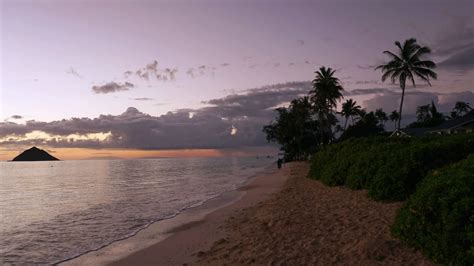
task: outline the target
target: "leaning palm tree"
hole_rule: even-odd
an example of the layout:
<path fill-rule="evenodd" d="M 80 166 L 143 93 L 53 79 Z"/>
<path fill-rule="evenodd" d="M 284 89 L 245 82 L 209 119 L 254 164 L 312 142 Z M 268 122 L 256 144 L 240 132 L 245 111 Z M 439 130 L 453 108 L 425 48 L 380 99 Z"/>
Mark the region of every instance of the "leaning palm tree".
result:
<path fill-rule="evenodd" d="M 464 102 L 460 101 L 459 101 L 455 103 L 455 108 L 454 106 L 453 111 L 455 111 L 457 116 L 462 116 L 468 113 L 468 112 L 473 109 L 471 108 L 469 103 Z"/>
<path fill-rule="evenodd" d="M 318 118 L 322 132 L 321 133 L 321 145 L 329 142 L 332 138 L 332 127 L 336 122 L 334 114 L 334 108 L 336 108 L 338 102 L 343 96 L 342 94 L 343 88 L 340 84 L 338 78 L 334 77 L 335 70 L 330 68 L 322 67 L 317 71 L 315 72 L 316 76 L 314 80 L 312 81 L 313 89 L 310 93 L 310 99 L 313 105 L 314 111 Z"/>
<path fill-rule="evenodd" d="M 347 100 L 342 105 L 342 109 L 340 113 L 344 118 L 345 116 L 345 122 L 343 130 L 345 131 L 347 127 L 348 120 L 349 118 L 353 118 L 354 116 L 358 115 L 361 109 L 361 106 L 357 105 L 356 101 L 352 100 L 354 99 L 349 99 Z"/>
<path fill-rule="evenodd" d="M 402 111 L 404 99 L 406 83 L 407 80 L 412 82 L 414 88 L 416 87 L 415 80 L 415 76 L 431 85 L 430 79 L 437 79 L 437 74 L 432 69 L 436 68 L 436 64 L 429 60 L 421 59 L 425 55 L 431 53 L 430 48 L 421 46 L 417 44 L 416 39 L 412 38 L 405 41 L 403 45 L 396 40 L 395 45 L 399 48 L 398 53 L 393 53 L 389 51 L 382 52 L 387 55 L 392 59 L 385 64 L 377 66 L 376 70 L 381 69 L 382 73 L 382 82 L 389 78 L 393 84 L 398 80 L 402 93 L 399 110 L 399 116 L 397 127 L 394 133 L 396 135 L 401 135 L 400 127 L 402 116 Z"/>

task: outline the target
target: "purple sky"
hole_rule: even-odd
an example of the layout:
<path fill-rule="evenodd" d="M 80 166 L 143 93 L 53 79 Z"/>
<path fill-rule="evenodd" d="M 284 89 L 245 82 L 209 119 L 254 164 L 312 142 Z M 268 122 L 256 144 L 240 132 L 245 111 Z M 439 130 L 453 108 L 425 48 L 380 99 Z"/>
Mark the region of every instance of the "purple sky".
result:
<path fill-rule="evenodd" d="M 168 121 L 166 115 L 168 111 L 205 113 L 217 106 L 206 102 L 236 93 L 244 95 L 253 87 L 268 92 L 268 85 L 293 81 L 307 81 L 313 78 L 313 72 L 323 65 L 335 68 L 347 91 L 367 109 L 383 107 L 390 112 L 397 104 L 397 92 L 386 91 L 373 94 L 374 89 L 389 89 L 395 86 L 380 83 L 380 73 L 374 71 L 373 66 L 384 61 L 383 50 L 394 50 L 393 41 L 416 37 L 421 44 L 430 46 L 434 52 L 431 58 L 438 63 L 439 80 L 434 82 L 432 87 L 420 87 L 407 98 L 407 112 L 413 112 L 416 105 L 425 104 L 433 100 L 447 111 L 455 100 L 462 99 L 474 105 L 474 34 L 473 1 L 438 1 L 434 0 L 416 1 L 341 1 L 97 1 L 49 1 L 1 0 L 0 121 L 10 121 L 0 125 L 0 138 L 34 129 L 30 125 L 18 131 L 4 128 L 16 125 L 18 129 L 28 120 L 48 122 L 75 117 L 97 118 L 101 115 L 120 116 L 129 107 L 135 107 L 142 113 Z M 231 126 L 240 123 L 253 114 L 225 117 Z M 104 132 L 108 128 L 91 129 L 90 133 Z M 247 139 L 238 145 L 256 144 Z M 217 145 L 202 142 L 202 146 L 222 147 Z M 252 134 L 238 128 L 237 134 Z M 46 131 L 40 126 L 35 130 Z M 149 148 L 161 148 L 161 144 Z M 363 92 L 359 89 L 371 89 Z"/>

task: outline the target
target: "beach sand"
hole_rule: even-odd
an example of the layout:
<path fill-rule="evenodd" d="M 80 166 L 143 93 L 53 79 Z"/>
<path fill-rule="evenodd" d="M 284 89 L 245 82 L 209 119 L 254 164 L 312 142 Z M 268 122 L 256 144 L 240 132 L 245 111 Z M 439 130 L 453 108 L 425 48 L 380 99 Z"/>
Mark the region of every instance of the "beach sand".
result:
<path fill-rule="evenodd" d="M 243 188 L 223 207 L 214 202 L 214 207 L 202 206 L 206 212 L 195 210 L 200 218 L 192 220 L 181 218 L 181 223 L 169 219 L 166 234 L 159 234 L 165 240 L 137 249 L 112 249 L 116 252 L 96 252 L 75 260 L 67 263 L 75 265 L 81 264 L 142 265 L 228 265 L 245 264 L 314 265 L 341 264 L 348 265 L 432 265 L 421 253 L 403 245 L 390 235 L 389 228 L 401 203 L 379 203 L 369 199 L 366 191 L 355 191 L 342 187 L 327 187 L 316 181 L 307 179 L 308 164 L 304 163 L 285 164 L 281 170 L 273 170 L 257 177 Z M 141 242 L 133 238 L 118 242 L 117 246 L 126 246 L 130 241 Z M 142 234 L 142 238 L 151 239 L 153 235 L 145 229 Z M 190 211 L 176 217 L 196 216 Z"/>

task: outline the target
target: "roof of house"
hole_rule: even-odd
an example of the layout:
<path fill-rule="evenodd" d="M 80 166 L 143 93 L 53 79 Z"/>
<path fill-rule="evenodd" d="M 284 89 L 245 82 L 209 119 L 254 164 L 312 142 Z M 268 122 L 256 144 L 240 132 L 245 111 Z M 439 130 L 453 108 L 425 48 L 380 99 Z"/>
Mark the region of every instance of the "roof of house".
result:
<path fill-rule="evenodd" d="M 474 112 L 472 112 L 464 116 L 454 119 L 445 121 L 440 125 L 431 129 L 430 131 L 433 131 L 450 129 L 461 126 L 467 123 L 474 121 Z"/>
<path fill-rule="evenodd" d="M 465 116 L 454 119 L 448 120 L 444 122 L 440 125 L 435 127 L 423 128 L 404 128 L 400 130 L 404 132 L 407 134 L 417 136 L 422 135 L 426 133 L 440 131 L 452 129 L 466 124 L 472 122 L 474 122 L 474 112 L 471 112 L 466 115 Z"/>

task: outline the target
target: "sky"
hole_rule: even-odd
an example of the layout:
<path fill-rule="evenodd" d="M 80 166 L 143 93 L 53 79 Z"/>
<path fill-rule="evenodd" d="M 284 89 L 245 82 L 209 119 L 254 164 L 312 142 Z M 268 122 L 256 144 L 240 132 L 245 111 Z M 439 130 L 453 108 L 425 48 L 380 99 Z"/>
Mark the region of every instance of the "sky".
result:
<path fill-rule="evenodd" d="M 474 0 L 401 0 L 269 1 L 225 0 L 221 1 L 81 0 L 0 0 L 0 160 L 6 160 L 26 147 L 37 145 L 66 158 L 121 157 L 130 158 L 163 156 L 212 155 L 270 152 L 261 128 L 275 117 L 274 108 L 308 92 L 315 71 L 322 66 L 332 67 L 345 88 L 345 98 L 352 98 L 369 111 L 383 107 L 388 113 L 397 108 L 400 95 L 397 85 L 380 82 L 380 72 L 374 71 L 375 66 L 387 60 L 382 51 L 395 49 L 394 41 L 403 41 L 412 37 L 434 50 L 429 58 L 437 63 L 438 79 L 429 86 L 421 84 L 415 88 L 408 88 L 404 111 L 405 122 L 412 120 L 417 106 L 434 101 L 442 112 L 450 112 L 455 101 L 462 100 L 474 104 Z"/>

